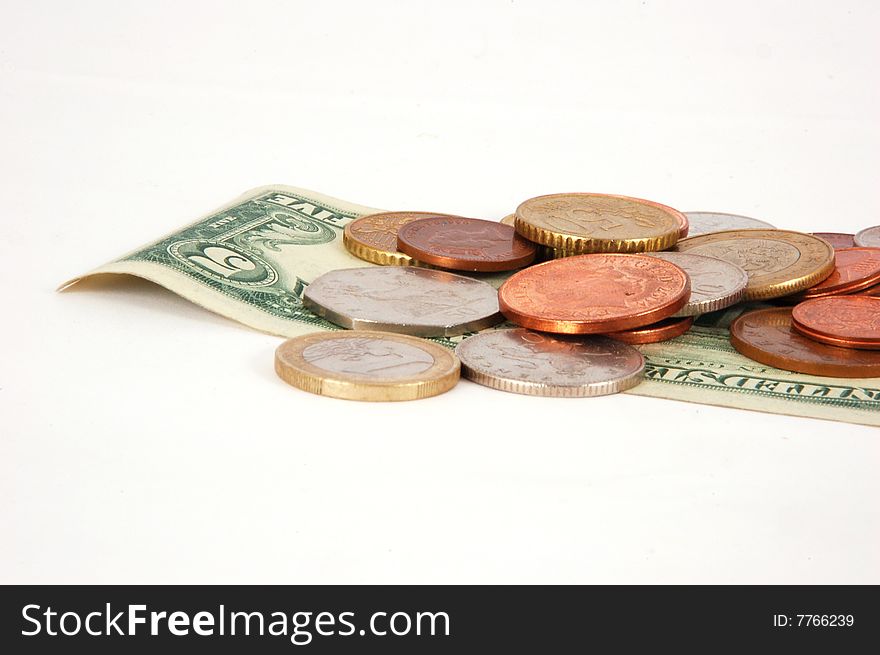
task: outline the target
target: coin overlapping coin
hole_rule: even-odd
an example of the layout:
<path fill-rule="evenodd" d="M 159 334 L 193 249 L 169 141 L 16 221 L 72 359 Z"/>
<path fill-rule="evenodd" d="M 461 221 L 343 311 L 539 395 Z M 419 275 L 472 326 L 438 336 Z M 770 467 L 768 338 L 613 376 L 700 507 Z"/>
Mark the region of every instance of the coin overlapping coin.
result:
<path fill-rule="evenodd" d="M 735 349 L 752 360 L 780 369 L 821 376 L 855 378 L 880 376 L 880 352 L 852 349 L 823 344 L 800 334 L 792 328 L 792 310 L 788 308 L 768 308 L 745 313 L 732 323 L 730 329 L 730 340 Z"/>
<path fill-rule="evenodd" d="M 527 200 L 520 204 L 515 213 L 515 230 L 527 239 L 571 255 L 589 253 L 628 253 L 663 250 L 675 244 L 687 221 L 676 209 L 650 201 L 623 196 L 587 193 L 564 193 L 541 196 Z"/>
<path fill-rule="evenodd" d="M 655 343 L 675 338 L 684 334 L 690 329 L 694 322 L 693 316 L 668 318 L 653 324 L 622 331 L 605 333 L 608 337 L 628 344 L 637 345 Z"/>
<path fill-rule="evenodd" d="M 684 215 L 689 222 L 690 228 L 687 236 L 692 237 L 724 231 L 750 229 L 776 229 L 773 225 L 761 220 L 739 215 L 717 212 L 685 212 Z"/>
<path fill-rule="evenodd" d="M 862 230 L 855 234 L 854 239 L 855 246 L 866 247 L 880 247 L 880 226 L 873 226 Z"/>
<path fill-rule="evenodd" d="M 718 232 L 685 239 L 676 245 L 677 251 L 716 257 L 740 266 L 750 277 L 743 299 L 748 300 L 773 299 L 802 291 L 826 279 L 834 271 L 834 250 L 826 241 L 808 234 L 784 230 L 750 229 Z"/>
<path fill-rule="evenodd" d="M 795 330 L 816 341 L 840 347 L 873 350 L 880 350 L 880 298 L 865 296 L 835 296 L 818 298 L 806 301 L 796 306 L 792 311 L 792 324 Z"/>
<path fill-rule="evenodd" d="M 517 269 L 532 263 L 536 255 L 535 245 L 518 235 L 512 227 L 494 221 L 448 216 L 436 216 L 406 223 L 399 228 L 397 234 L 397 249 L 413 258 L 439 267 L 460 271 L 483 272 L 495 272 Z"/>
<path fill-rule="evenodd" d="M 880 248 L 865 248 L 856 247 L 835 250 L 835 267 L 831 274 L 823 281 L 807 289 L 798 296 L 805 299 L 833 295 L 853 293 L 880 284 Z"/>
<path fill-rule="evenodd" d="M 691 291 L 687 304 L 672 316 L 677 317 L 694 316 L 719 310 L 738 303 L 743 299 L 749 278 L 745 271 L 737 265 L 717 258 L 685 252 L 661 252 L 648 255 L 668 261 L 680 267 L 687 273 L 690 280 Z"/>
<path fill-rule="evenodd" d="M 501 321 L 496 290 L 487 283 L 447 272 L 413 267 L 369 267 L 331 271 L 317 278 L 307 287 L 303 295 L 303 305 L 322 318 L 346 328 L 380 330 L 424 337 L 453 336 L 489 327 Z"/>
<path fill-rule="evenodd" d="M 400 228 L 410 222 L 438 216 L 449 217 L 449 215 L 415 211 L 403 211 L 401 212 L 387 212 L 365 215 L 350 222 L 343 230 L 343 243 L 347 250 L 357 257 L 378 265 L 424 265 L 408 255 L 397 250 L 397 235 Z"/>
<path fill-rule="evenodd" d="M 811 235 L 821 238 L 831 244 L 835 250 L 855 247 L 854 236 L 855 235 L 847 233 L 825 232 L 815 232 Z"/>
<path fill-rule="evenodd" d="M 436 395 L 451 389 L 458 382 L 461 364 L 453 353 L 440 345 L 418 338 L 375 331 L 327 332 L 310 334 L 288 340 L 277 348 L 275 358 L 275 371 L 288 384 L 312 393 L 344 399 L 370 401 L 397 401 L 418 399 Z"/>
<path fill-rule="evenodd" d="M 647 325 L 671 316 L 684 307 L 690 294 L 690 283 L 687 275 L 680 267 L 661 259 L 644 255 L 618 254 L 593 254 L 568 257 L 536 265 L 514 274 L 499 288 L 499 304 L 504 317 L 520 326 L 547 332 L 569 334 L 591 334 L 613 332 Z"/>
<path fill-rule="evenodd" d="M 631 388 L 641 381 L 645 365 L 644 357 L 634 348 L 603 337 L 576 338 L 544 334 L 520 328 L 507 330 L 496 330 L 469 337 L 457 346 L 456 353 L 462 362 L 462 376 L 480 384 L 505 391 L 539 396 L 580 397 L 606 395 Z"/>

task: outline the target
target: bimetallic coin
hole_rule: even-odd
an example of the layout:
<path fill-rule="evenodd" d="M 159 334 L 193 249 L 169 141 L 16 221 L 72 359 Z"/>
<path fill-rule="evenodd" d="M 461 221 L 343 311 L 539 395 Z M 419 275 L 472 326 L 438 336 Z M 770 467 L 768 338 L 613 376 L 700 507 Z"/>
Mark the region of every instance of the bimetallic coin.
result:
<path fill-rule="evenodd" d="M 494 272 L 512 270 L 532 263 L 536 255 L 535 245 L 518 235 L 512 227 L 497 222 L 460 217 L 441 217 L 437 216 L 407 223 L 398 230 L 397 249 L 420 261 L 452 270 L 479 272 Z"/>
<path fill-rule="evenodd" d="M 744 270 L 735 264 L 720 259 L 689 253 L 671 252 L 649 253 L 650 256 L 666 260 L 682 268 L 690 278 L 691 294 L 686 305 L 672 317 L 694 316 L 722 309 L 735 304 L 743 298 L 748 281 L 748 276 Z"/>
<path fill-rule="evenodd" d="M 298 388 L 312 393 L 344 399 L 371 401 L 393 401 L 410 400 L 437 395 L 451 389 L 459 380 L 460 366 L 458 359 L 446 348 L 422 339 L 389 333 L 364 331 L 360 332 L 326 332 L 309 334 L 286 341 L 275 352 L 275 370 L 281 379 Z"/>
<path fill-rule="evenodd" d="M 744 300 L 761 300 L 779 297 L 803 291 L 827 278 L 834 271 L 834 251 L 828 243 L 814 236 L 798 232 L 770 229 L 749 229 L 718 232 L 685 239 L 676 246 L 677 251 L 714 257 L 736 264 L 746 271 L 749 277 Z"/>
<path fill-rule="evenodd" d="M 593 254 L 567 257 L 532 266 L 511 276 L 499 289 L 499 303 L 503 314 L 511 321 L 523 327 L 554 333 L 589 334 L 612 332 L 650 324 L 672 315 L 684 306 L 690 293 L 688 274 L 674 264 L 654 257 L 628 254 Z"/>
<path fill-rule="evenodd" d="M 694 322 L 694 317 L 668 318 L 653 324 L 638 328 L 605 334 L 609 338 L 629 344 L 645 344 L 661 342 L 683 335 L 690 329 Z"/>
<path fill-rule="evenodd" d="M 496 290 L 488 283 L 442 271 L 410 267 L 368 267 L 332 271 L 318 277 L 306 289 L 303 296 L 303 305 L 316 314 L 342 327 L 358 330 L 373 329 L 424 337 L 452 336 L 489 327 L 501 321 Z"/>
<path fill-rule="evenodd" d="M 687 236 L 691 237 L 723 231 L 751 229 L 772 229 L 776 227 L 764 221 L 748 217 L 733 214 L 714 212 L 685 212 L 684 214 L 689 222 L 690 228 Z"/>
<path fill-rule="evenodd" d="M 445 216 L 449 215 L 425 212 L 384 212 L 363 216 L 350 222 L 343 230 L 343 243 L 347 250 L 356 256 L 370 262 L 382 265 L 409 265 L 420 266 L 424 265 L 408 255 L 397 250 L 397 233 L 400 228 L 410 222 L 430 217 Z"/>
<path fill-rule="evenodd" d="M 876 350 L 880 349 L 880 298 L 865 296 L 834 296 L 809 300 L 796 306 L 792 311 L 792 325 L 795 330 L 815 340 L 840 347 Z"/>
<path fill-rule="evenodd" d="M 686 221 L 678 211 L 659 203 L 623 196 L 586 193 L 565 193 L 540 196 L 525 201 L 516 209 L 515 230 L 529 240 L 571 254 L 603 252 L 639 252 L 663 250 L 675 244 Z"/>
<path fill-rule="evenodd" d="M 843 233 L 833 233 L 822 232 L 818 233 L 812 233 L 812 235 L 823 239 L 832 245 L 835 250 L 839 249 L 850 248 L 855 246 L 853 234 Z"/>
<path fill-rule="evenodd" d="M 742 315 L 731 324 L 730 340 L 736 350 L 752 360 L 781 369 L 821 376 L 852 378 L 880 376 L 880 353 L 832 346 L 819 343 L 792 330 L 792 310 L 788 308 L 770 308 L 753 311 Z"/>
<path fill-rule="evenodd" d="M 867 247 L 880 247 L 880 226 L 874 226 L 862 230 L 854 236 L 854 242 L 856 246 Z"/>
<path fill-rule="evenodd" d="M 804 299 L 852 293 L 880 284 L 880 248 L 848 248 L 835 250 L 835 267 L 832 273 L 828 278 L 804 291 L 799 297 Z"/>
<path fill-rule="evenodd" d="M 604 395 L 626 390 L 638 384 L 642 380 L 645 363 L 643 356 L 636 349 L 603 337 L 561 337 L 538 333 L 523 329 L 489 331 L 467 338 L 457 346 L 456 353 L 461 360 L 463 376 L 480 384 L 505 391 L 538 396 L 579 397 Z"/>

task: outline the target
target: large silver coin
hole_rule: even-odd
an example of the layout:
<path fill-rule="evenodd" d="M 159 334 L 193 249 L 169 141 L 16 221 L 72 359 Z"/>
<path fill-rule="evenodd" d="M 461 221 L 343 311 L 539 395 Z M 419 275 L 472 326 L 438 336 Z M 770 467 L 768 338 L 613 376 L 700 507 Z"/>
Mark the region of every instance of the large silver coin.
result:
<path fill-rule="evenodd" d="M 467 338 L 457 346 L 456 353 L 461 361 L 463 376 L 480 384 L 509 392 L 540 396 L 579 397 L 606 395 L 626 390 L 636 385 L 642 380 L 645 364 L 644 358 L 639 351 L 627 345 L 605 337 L 566 337 L 541 333 L 519 328 L 487 332 Z"/>
<path fill-rule="evenodd" d="M 730 230 L 749 229 L 772 229 L 776 227 L 762 220 L 739 215 L 715 212 L 685 212 L 689 225 L 688 237 Z"/>
<path fill-rule="evenodd" d="M 453 336 L 489 327 L 504 319 L 499 312 L 497 291 L 487 283 L 447 272 L 409 267 L 370 267 L 331 271 L 317 278 L 306 288 L 303 298 L 304 306 L 318 315 L 340 326 L 351 329 L 381 330 L 423 337 Z"/>
<path fill-rule="evenodd" d="M 860 231 L 854 236 L 854 242 L 856 246 L 863 247 L 880 247 L 880 226 L 873 226 Z"/>
<path fill-rule="evenodd" d="M 748 281 L 748 274 L 740 267 L 735 264 L 713 257 L 688 253 L 670 252 L 646 253 L 647 255 L 663 259 L 680 267 L 688 274 L 691 282 L 691 293 L 688 303 L 672 317 L 688 317 L 719 310 L 735 304 L 743 299 Z"/>

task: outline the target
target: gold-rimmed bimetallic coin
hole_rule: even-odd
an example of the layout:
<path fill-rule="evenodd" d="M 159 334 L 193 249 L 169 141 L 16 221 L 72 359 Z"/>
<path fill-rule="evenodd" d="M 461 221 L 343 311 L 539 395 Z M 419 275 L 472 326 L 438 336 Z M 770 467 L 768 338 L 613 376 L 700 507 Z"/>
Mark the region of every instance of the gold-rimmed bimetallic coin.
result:
<path fill-rule="evenodd" d="M 827 278 L 834 269 L 834 250 L 826 241 L 811 235 L 793 231 L 770 229 L 747 229 L 717 232 L 688 238 L 677 244 L 675 251 L 714 257 L 735 264 L 747 272 L 749 278 L 744 297 L 745 301 L 770 299 L 789 295 L 809 288 Z"/>
<path fill-rule="evenodd" d="M 590 253 L 633 253 L 664 250 L 676 244 L 686 218 L 675 209 L 650 201 L 624 196 L 589 193 L 563 193 L 536 197 L 525 201 L 516 209 L 515 226 L 518 233 L 531 241 L 556 249 L 560 254 L 571 255 Z"/>
<path fill-rule="evenodd" d="M 343 331 L 314 333 L 287 340 L 275 352 L 275 370 L 281 379 L 295 387 L 316 394 L 345 399 L 367 401 L 395 401 L 412 400 L 437 395 L 451 389 L 459 381 L 460 365 L 458 358 L 449 350 L 435 343 L 414 337 L 375 331 Z"/>

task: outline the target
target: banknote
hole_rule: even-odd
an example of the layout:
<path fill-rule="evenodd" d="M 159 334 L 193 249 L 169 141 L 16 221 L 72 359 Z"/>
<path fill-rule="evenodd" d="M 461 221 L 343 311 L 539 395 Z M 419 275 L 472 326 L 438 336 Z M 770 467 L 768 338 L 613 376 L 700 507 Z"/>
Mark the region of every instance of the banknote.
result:
<path fill-rule="evenodd" d="M 312 280 L 330 270 L 374 265 L 350 255 L 342 245 L 342 231 L 347 223 L 362 215 L 382 210 L 355 204 L 304 189 L 275 185 L 254 189 L 187 226 L 63 284 L 62 290 L 87 277 L 100 274 L 128 274 L 150 280 L 205 308 L 260 331 L 288 337 L 321 330 L 340 329 L 304 309 L 301 300 L 303 291 Z M 880 378 L 862 379 L 827 378 L 788 372 L 759 364 L 737 353 L 730 344 L 726 327 L 739 310 L 704 316 L 686 335 L 666 342 L 640 346 L 647 360 L 646 379 L 627 393 L 699 403 L 880 426 Z M 497 287 L 505 277 L 497 274 L 480 277 Z M 451 348 L 464 337 L 436 340 Z"/>

